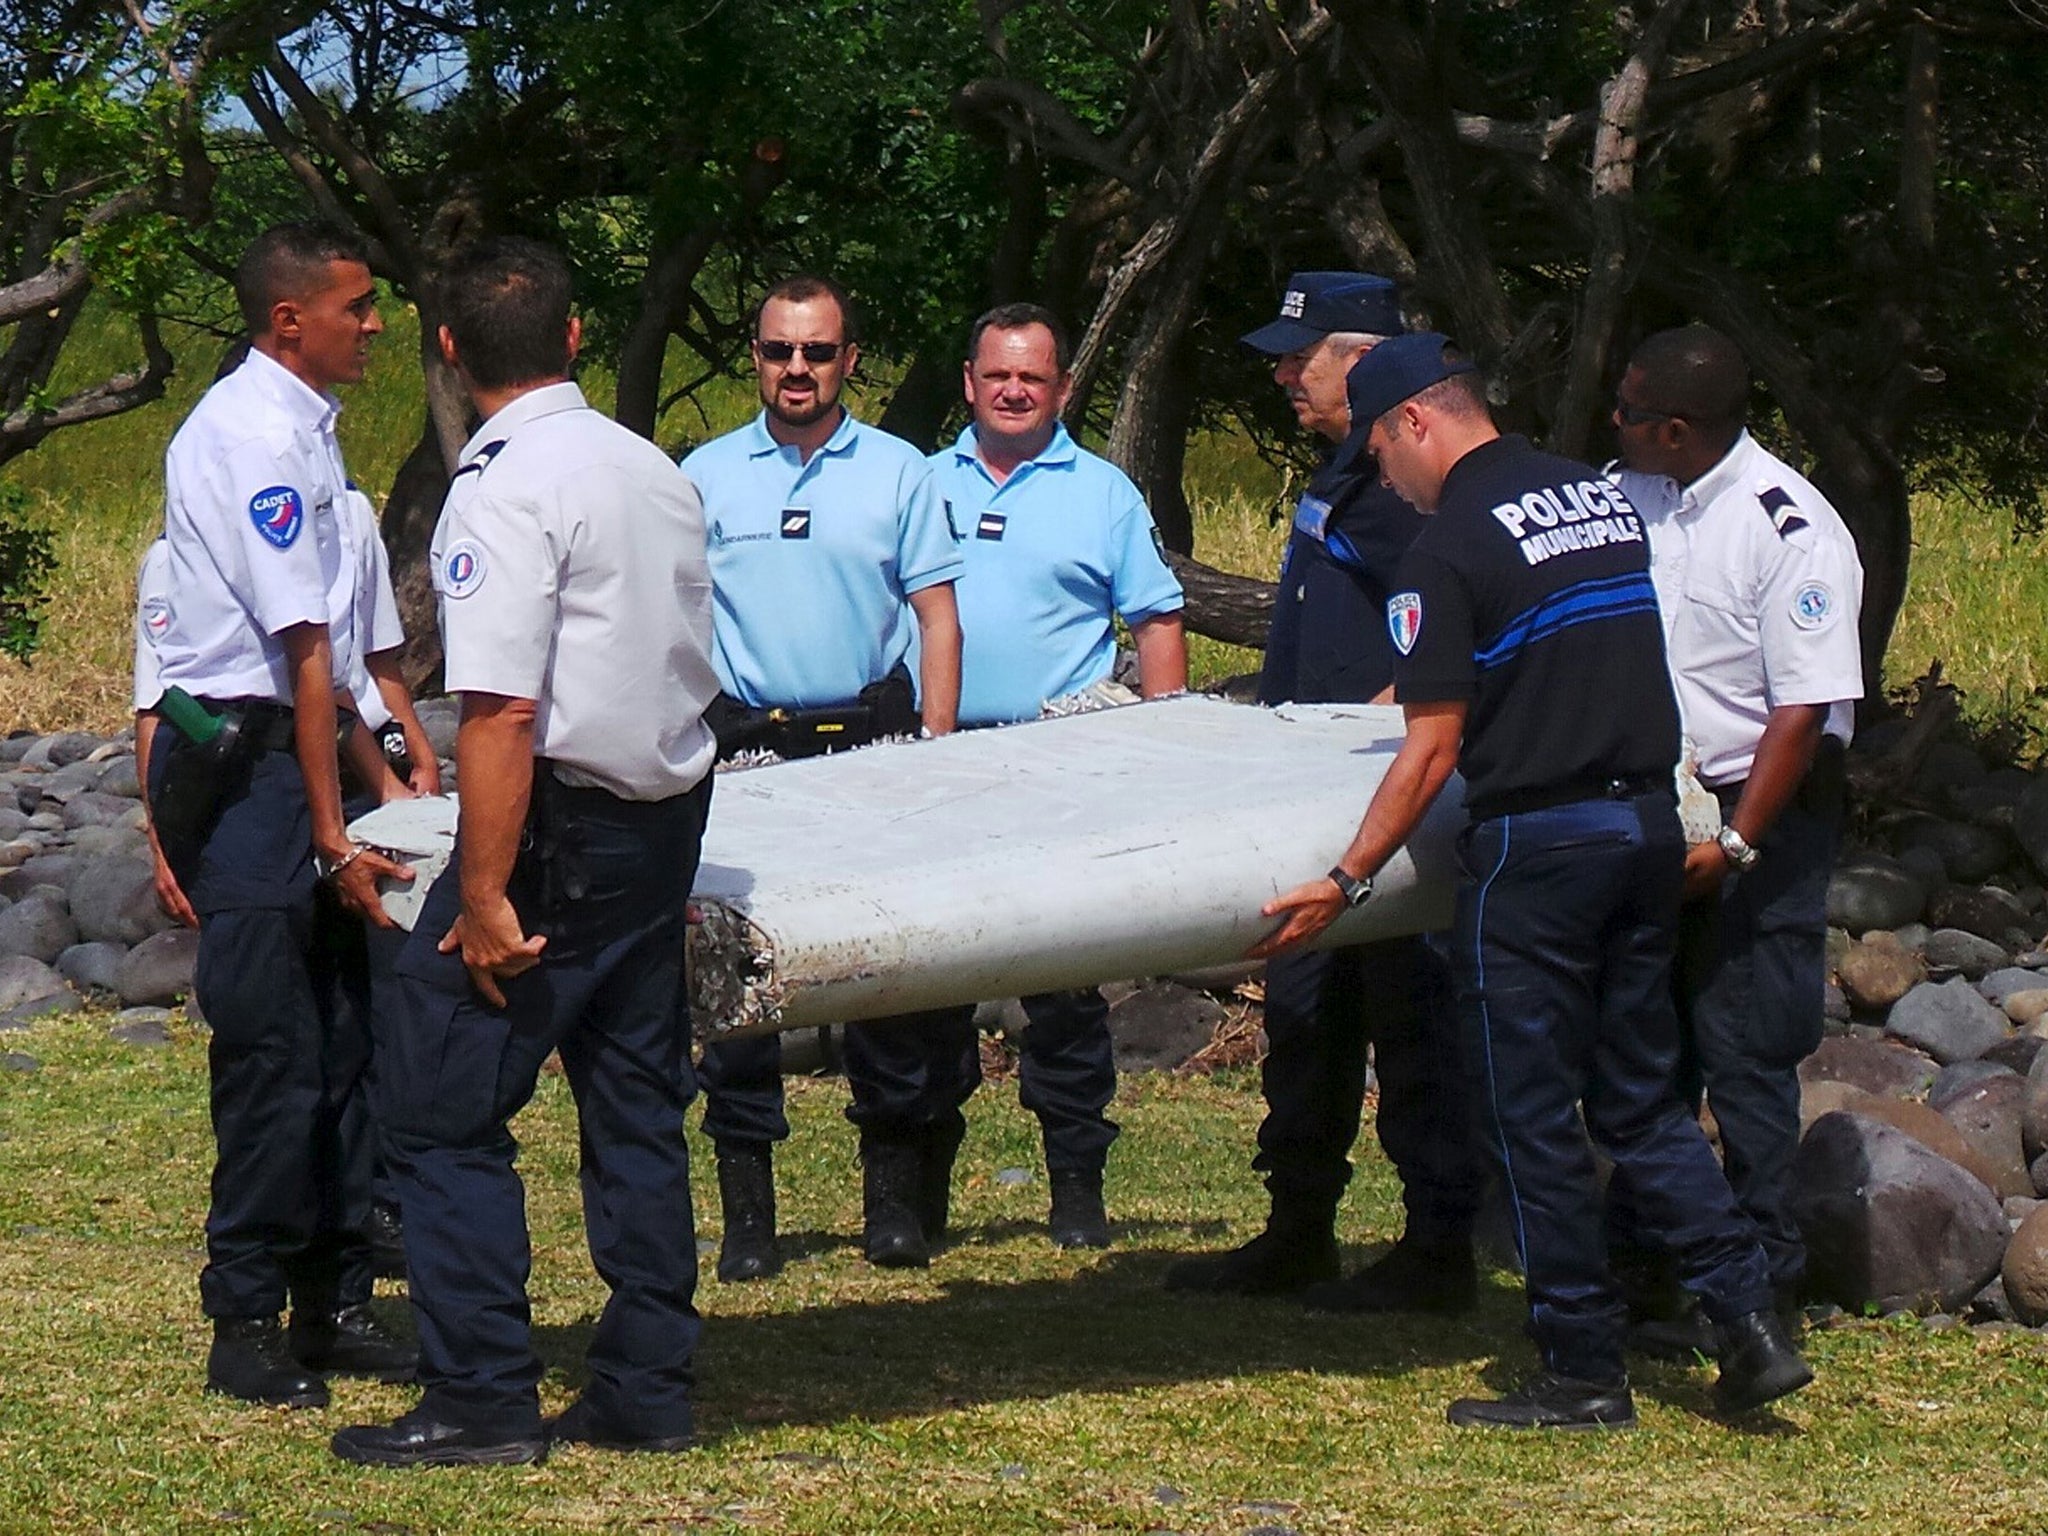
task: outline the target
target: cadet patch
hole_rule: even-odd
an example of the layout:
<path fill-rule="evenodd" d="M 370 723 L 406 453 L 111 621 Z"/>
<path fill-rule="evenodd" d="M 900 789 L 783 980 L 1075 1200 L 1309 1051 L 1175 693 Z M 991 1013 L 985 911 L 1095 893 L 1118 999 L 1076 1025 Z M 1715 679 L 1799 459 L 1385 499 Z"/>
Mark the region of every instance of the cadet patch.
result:
<path fill-rule="evenodd" d="M 812 515 L 810 509 L 798 508 L 787 508 L 780 513 L 780 532 L 783 539 L 809 539 Z"/>
<path fill-rule="evenodd" d="M 160 640 L 169 628 L 172 615 L 169 599 L 161 595 L 148 598 L 141 607 L 144 631 L 153 645 Z"/>
<path fill-rule="evenodd" d="M 304 504 L 299 492 L 292 487 L 280 485 L 261 490 L 253 496 L 249 504 L 249 516 L 258 533 L 274 547 L 280 550 L 289 549 L 296 540 L 304 524 Z"/>
<path fill-rule="evenodd" d="M 1006 525 L 1006 516 L 995 512 L 983 512 L 980 517 L 976 529 L 977 537 L 984 540 L 999 541 L 1003 538 Z"/>
<path fill-rule="evenodd" d="M 1808 522 L 1798 511 L 1791 496 L 1780 487 L 1773 486 L 1759 493 L 1758 498 L 1762 507 L 1771 518 L 1778 534 L 1783 537 L 1808 526 Z"/>
<path fill-rule="evenodd" d="M 1418 639 L 1422 618 L 1422 601 L 1419 592 L 1410 591 L 1395 594 L 1389 599 L 1387 609 L 1390 634 L 1394 644 L 1403 656 L 1409 655 Z"/>
<path fill-rule="evenodd" d="M 1818 581 L 1809 581 L 1798 588 L 1792 601 L 1791 616 L 1796 626 L 1804 630 L 1815 631 L 1827 626 L 1831 621 L 1835 612 L 1833 594 L 1827 585 Z"/>
<path fill-rule="evenodd" d="M 459 600 L 473 594 L 483 583 L 486 573 L 484 549 L 473 540 L 463 539 L 451 546 L 441 563 L 441 591 L 445 597 Z"/>

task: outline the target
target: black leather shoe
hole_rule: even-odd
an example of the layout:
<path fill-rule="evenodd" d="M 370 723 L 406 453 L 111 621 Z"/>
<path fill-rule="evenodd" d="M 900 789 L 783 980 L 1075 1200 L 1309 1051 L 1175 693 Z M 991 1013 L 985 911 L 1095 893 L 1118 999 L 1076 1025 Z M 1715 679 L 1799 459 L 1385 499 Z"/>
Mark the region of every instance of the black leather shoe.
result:
<path fill-rule="evenodd" d="M 680 1453 L 694 1448 L 694 1437 L 689 1434 L 658 1436 L 641 1435 L 619 1429 L 596 1413 L 585 1400 L 580 1398 L 544 1427 L 549 1444 L 577 1444 L 610 1451 L 656 1453 Z"/>
<path fill-rule="evenodd" d="M 373 1273 L 379 1278 L 404 1279 L 407 1273 L 400 1213 L 397 1207 L 384 1201 L 372 1204 L 369 1220 L 363 1233 L 370 1246 Z"/>
<path fill-rule="evenodd" d="M 1638 1420 L 1627 1380 L 1614 1383 L 1595 1382 L 1545 1371 L 1497 1399 L 1466 1398 L 1453 1401 L 1447 1412 L 1448 1423 L 1462 1427 L 1586 1430 L 1633 1428 Z"/>
<path fill-rule="evenodd" d="M 206 1390 L 254 1403 L 297 1408 L 327 1407 L 330 1397 L 325 1383 L 294 1359 L 276 1317 L 246 1319 L 216 1319 L 207 1370 Z"/>
<path fill-rule="evenodd" d="M 1270 1225 L 1256 1237 L 1234 1249 L 1179 1259 L 1167 1269 L 1163 1287 L 1169 1291 L 1222 1295 L 1265 1296 L 1295 1293 L 1318 1283 L 1338 1280 L 1341 1269 L 1339 1252 L 1330 1221 L 1318 1224 Z"/>
<path fill-rule="evenodd" d="M 1680 1364 L 1692 1364 L 1715 1357 L 1717 1344 L 1713 1325 L 1696 1306 L 1690 1306 L 1674 1318 L 1646 1318 L 1632 1325 L 1627 1335 L 1627 1348 L 1648 1357 Z"/>
<path fill-rule="evenodd" d="M 1405 1236 L 1383 1256 L 1344 1279 L 1308 1286 L 1297 1297 L 1303 1306 L 1322 1312 L 1370 1314 L 1401 1312 L 1453 1315 L 1470 1311 L 1477 1305 L 1478 1277 L 1473 1249 L 1469 1242 L 1430 1242 Z"/>
<path fill-rule="evenodd" d="M 717 1278 L 724 1283 L 741 1283 L 769 1278 L 780 1271 L 784 1264 L 776 1243 L 776 1207 L 771 1146 L 730 1144 L 718 1148 L 717 1165 L 724 1232 L 716 1270 Z"/>
<path fill-rule="evenodd" d="M 523 1464 L 544 1462 L 548 1445 L 544 1433 L 509 1438 L 495 1431 L 462 1428 L 429 1420 L 415 1410 L 386 1425 L 354 1425 L 335 1433 L 330 1445 L 335 1457 L 357 1464 L 394 1467 Z"/>
<path fill-rule="evenodd" d="M 417 1348 L 385 1327 L 368 1304 L 355 1304 L 321 1317 L 294 1310 L 288 1334 L 288 1345 L 293 1356 L 308 1369 L 337 1374 L 367 1376 L 392 1384 L 412 1381 L 417 1364 Z"/>
<path fill-rule="evenodd" d="M 864 1252 L 869 1263 L 888 1268 L 928 1268 L 932 1252 L 919 1216 L 921 1150 L 917 1142 L 863 1134 L 861 1140 L 864 1198 Z"/>
<path fill-rule="evenodd" d="M 1777 1312 L 1767 1309 L 1746 1314 L 1716 1328 L 1716 1354 L 1721 1367 L 1713 1390 L 1717 1406 L 1724 1414 L 1737 1415 L 1754 1410 L 1808 1385 L 1813 1379 L 1812 1371 L 1791 1341 Z"/>
<path fill-rule="evenodd" d="M 964 1124 L 955 1117 L 951 1123 L 928 1126 L 920 1146 L 919 1181 L 917 1207 L 920 1226 L 929 1248 L 936 1251 L 945 1240 L 949 1223 L 950 1189 L 953 1166 L 965 1132 Z"/>
<path fill-rule="evenodd" d="M 1111 1245 L 1111 1235 L 1104 1205 L 1102 1173 L 1098 1170 L 1085 1172 L 1062 1172 L 1051 1175 L 1051 1195 L 1048 1225 L 1051 1241 L 1061 1249 L 1105 1249 Z"/>

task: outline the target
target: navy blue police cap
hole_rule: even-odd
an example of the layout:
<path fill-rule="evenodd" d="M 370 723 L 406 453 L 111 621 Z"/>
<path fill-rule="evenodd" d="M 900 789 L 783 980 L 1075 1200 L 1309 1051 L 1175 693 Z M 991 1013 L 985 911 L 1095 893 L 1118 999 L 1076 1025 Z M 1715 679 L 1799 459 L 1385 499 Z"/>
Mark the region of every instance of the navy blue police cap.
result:
<path fill-rule="evenodd" d="M 1476 371 L 1473 363 L 1456 354 L 1446 356 L 1450 338 L 1439 332 L 1421 332 L 1398 335 L 1372 348 L 1353 364 L 1347 376 L 1347 395 L 1353 424 L 1363 427 L 1418 393 L 1447 378 Z"/>
<path fill-rule="evenodd" d="M 1403 330 L 1396 285 L 1387 278 L 1359 272 L 1302 272 L 1291 275 L 1276 320 L 1242 337 L 1242 343 L 1260 352 L 1276 356 L 1300 350 L 1337 331 L 1392 337 Z"/>

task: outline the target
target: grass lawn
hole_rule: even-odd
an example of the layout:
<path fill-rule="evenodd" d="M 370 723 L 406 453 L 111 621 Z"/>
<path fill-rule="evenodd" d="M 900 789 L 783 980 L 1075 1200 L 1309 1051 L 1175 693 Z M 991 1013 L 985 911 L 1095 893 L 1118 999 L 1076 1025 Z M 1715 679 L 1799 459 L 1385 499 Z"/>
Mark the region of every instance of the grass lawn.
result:
<path fill-rule="evenodd" d="M 0 1287 L 10 1300 L 0 1334 L 0 1531 L 341 1531 L 1198 1532 L 2039 1531 L 2048 1499 L 2048 1348 L 2040 1337 L 1861 1322 L 1813 1337 L 1819 1383 L 1760 1425 L 1736 1429 L 1706 1417 L 1708 1372 L 1653 1366 L 1637 1377 L 1642 1427 L 1631 1435 L 1520 1437 L 1450 1431 L 1441 1417 L 1448 1398 L 1499 1384 L 1528 1362 L 1512 1278 L 1496 1275 L 1476 1316 L 1454 1322 L 1319 1319 L 1284 1304 L 1170 1298 L 1158 1286 L 1170 1254 L 1248 1236 L 1263 1213 L 1246 1164 L 1258 1104 L 1251 1074 L 1129 1079 L 1114 1113 L 1126 1128 L 1109 1170 L 1116 1248 L 1075 1258 L 1046 1243 L 1036 1130 L 1007 1083 L 983 1089 L 958 1169 L 955 1245 L 926 1273 L 875 1272 L 858 1259 L 859 1179 L 839 1082 L 792 1081 L 793 1142 L 780 1162 L 786 1241 L 802 1256 L 777 1280 L 751 1287 L 704 1286 L 699 1451 L 678 1458 L 634 1458 L 573 1449 L 536 1468 L 390 1473 L 344 1467 L 324 1449 L 334 1428 L 408 1407 L 408 1390 L 344 1381 L 328 1411 L 253 1411 L 199 1392 L 206 1337 L 195 1290 L 209 1159 L 203 1032 L 179 1025 L 167 1050 L 109 1042 L 104 1015 L 74 1015 L 0 1040 L 40 1067 L 0 1066 Z M 534 1308 L 550 1411 L 570 1398 L 601 1291 L 581 1243 L 567 1085 L 551 1076 L 519 1124 L 535 1242 Z M 1390 1170 L 1368 1145 L 1342 1221 L 1354 1254 L 1391 1237 L 1398 1219 Z M 716 1237 L 715 1200 L 699 1180 L 699 1235 Z"/>

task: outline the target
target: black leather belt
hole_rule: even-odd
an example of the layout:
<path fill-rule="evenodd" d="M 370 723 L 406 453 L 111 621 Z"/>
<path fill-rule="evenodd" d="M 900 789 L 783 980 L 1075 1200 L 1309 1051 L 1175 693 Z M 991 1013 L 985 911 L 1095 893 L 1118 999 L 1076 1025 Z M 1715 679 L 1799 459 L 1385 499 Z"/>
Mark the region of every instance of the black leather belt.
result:
<path fill-rule="evenodd" d="M 1472 813 L 1476 820 L 1522 814 L 1593 800 L 1632 800 L 1661 790 L 1676 795 L 1671 775 L 1648 774 L 1582 779 L 1564 785 L 1546 786 L 1494 796 L 1473 807 Z"/>

